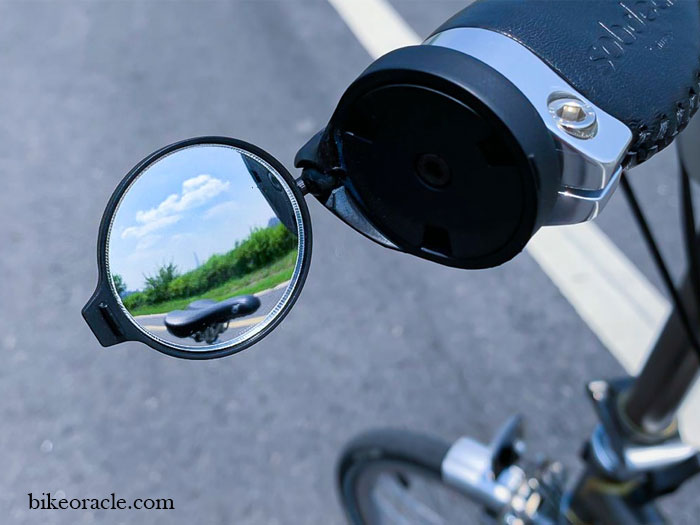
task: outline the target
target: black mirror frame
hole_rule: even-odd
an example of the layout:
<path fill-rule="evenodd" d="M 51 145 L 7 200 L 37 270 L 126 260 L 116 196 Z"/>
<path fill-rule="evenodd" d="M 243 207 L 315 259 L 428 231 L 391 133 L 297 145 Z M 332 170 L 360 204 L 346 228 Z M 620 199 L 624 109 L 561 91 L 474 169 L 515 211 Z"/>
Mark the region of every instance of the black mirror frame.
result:
<path fill-rule="evenodd" d="M 292 175 L 277 159 L 258 147 L 243 141 L 226 137 L 212 136 L 204 136 L 180 141 L 167 146 L 153 153 L 140 162 L 127 174 L 114 191 L 107 205 L 101 221 L 97 245 L 98 283 L 94 293 L 82 310 L 82 315 L 102 346 L 107 347 L 126 341 L 137 341 L 169 356 L 193 360 L 202 360 L 220 358 L 235 354 L 258 342 L 276 328 L 292 308 L 303 288 L 310 267 L 312 244 L 312 232 L 309 211 L 304 197 Z M 302 260 L 300 271 L 294 288 L 286 303 L 269 324 L 249 339 L 234 346 L 199 352 L 183 350 L 165 344 L 142 330 L 125 310 L 112 288 L 108 272 L 108 245 L 112 219 L 122 198 L 132 184 L 146 168 L 161 158 L 177 150 L 192 146 L 210 144 L 229 146 L 247 151 L 263 160 L 275 169 L 283 178 L 296 198 L 302 218 L 303 230 L 299 236 Z"/>

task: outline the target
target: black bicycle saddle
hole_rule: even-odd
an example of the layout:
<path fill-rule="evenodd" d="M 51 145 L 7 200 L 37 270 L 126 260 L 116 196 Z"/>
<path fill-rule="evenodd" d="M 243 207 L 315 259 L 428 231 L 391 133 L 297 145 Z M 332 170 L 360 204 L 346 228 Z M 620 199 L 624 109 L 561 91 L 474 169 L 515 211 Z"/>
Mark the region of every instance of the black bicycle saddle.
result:
<path fill-rule="evenodd" d="M 253 295 L 242 295 L 218 302 L 211 300 L 201 300 L 190 303 L 186 309 L 172 311 L 166 315 L 164 323 L 169 332 L 176 337 L 184 338 L 202 330 L 208 326 L 217 323 L 224 323 L 236 318 L 246 316 L 255 312 L 261 305 L 260 299 Z"/>

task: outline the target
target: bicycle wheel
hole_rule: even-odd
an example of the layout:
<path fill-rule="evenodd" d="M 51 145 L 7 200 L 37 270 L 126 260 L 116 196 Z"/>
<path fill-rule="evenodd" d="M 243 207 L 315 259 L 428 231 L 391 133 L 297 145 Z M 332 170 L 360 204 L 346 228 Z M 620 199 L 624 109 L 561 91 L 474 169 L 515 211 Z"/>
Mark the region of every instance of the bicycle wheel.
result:
<path fill-rule="evenodd" d="M 352 441 L 341 456 L 337 471 L 337 479 L 340 498 L 349 522 L 355 524 L 383 525 L 388 524 L 426 524 L 479 523 L 485 516 L 483 507 L 443 483 L 441 479 L 441 463 L 451 445 L 438 439 L 408 432 L 391 430 L 379 430 L 362 435 Z"/>

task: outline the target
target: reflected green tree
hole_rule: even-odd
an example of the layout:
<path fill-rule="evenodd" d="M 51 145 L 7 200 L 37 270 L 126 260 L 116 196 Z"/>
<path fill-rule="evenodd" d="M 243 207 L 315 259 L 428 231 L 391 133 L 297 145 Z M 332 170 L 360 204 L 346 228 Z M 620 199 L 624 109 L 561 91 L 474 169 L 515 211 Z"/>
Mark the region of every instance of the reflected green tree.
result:
<path fill-rule="evenodd" d="M 173 262 L 161 266 L 154 275 L 144 276 L 145 282 L 144 292 L 151 302 L 156 302 L 162 301 L 168 298 L 168 287 L 179 275 L 177 267 Z"/>
<path fill-rule="evenodd" d="M 112 274 L 112 278 L 117 294 L 121 297 L 127 291 L 127 287 L 124 281 L 122 276 L 118 274 Z"/>
<path fill-rule="evenodd" d="M 130 312 L 138 314 L 157 313 L 185 307 L 189 301 L 206 298 L 220 300 L 244 293 L 254 293 L 271 288 L 291 278 L 296 261 L 298 238 L 282 224 L 278 222 L 266 228 L 254 228 L 247 238 L 234 244 L 233 249 L 225 253 L 212 255 L 202 264 L 195 269 L 180 274 L 177 267 L 171 263 L 160 267 L 153 276 L 145 276 L 146 282 L 143 290 L 129 295 L 124 300 L 124 304 Z"/>

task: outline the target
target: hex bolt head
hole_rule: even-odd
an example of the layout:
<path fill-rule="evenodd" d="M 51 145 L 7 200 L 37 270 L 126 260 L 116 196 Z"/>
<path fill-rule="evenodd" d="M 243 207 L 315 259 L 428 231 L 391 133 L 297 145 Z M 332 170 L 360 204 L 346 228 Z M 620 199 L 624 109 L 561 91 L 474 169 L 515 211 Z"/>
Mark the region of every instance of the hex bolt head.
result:
<path fill-rule="evenodd" d="M 595 380 L 588 383 L 588 389 L 594 400 L 601 401 L 607 396 L 609 387 L 607 382 L 600 380 Z"/>
<path fill-rule="evenodd" d="M 558 94 L 551 96 L 548 105 L 549 111 L 557 126 L 568 134 L 580 139 L 589 139 L 595 136 L 598 128 L 597 123 L 597 117 L 595 112 L 590 105 L 579 99 L 570 95 L 562 94 Z"/>

